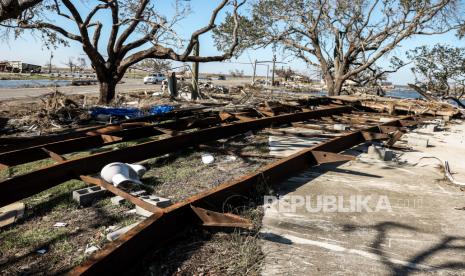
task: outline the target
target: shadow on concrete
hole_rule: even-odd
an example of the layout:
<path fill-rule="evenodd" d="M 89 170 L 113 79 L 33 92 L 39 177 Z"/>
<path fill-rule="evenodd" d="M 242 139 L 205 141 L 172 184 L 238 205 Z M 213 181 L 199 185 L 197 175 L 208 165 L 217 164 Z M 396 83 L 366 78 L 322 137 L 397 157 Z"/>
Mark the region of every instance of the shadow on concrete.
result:
<path fill-rule="evenodd" d="M 292 245 L 293 243 L 292 241 L 280 235 L 272 233 L 259 233 L 259 237 L 264 240 L 271 241 L 271 242 L 283 244 L 288 245 Z"/>
<path fill-rule="evenodd" d="M 351 232 L 360 230 L 364 231 L 369 230 L 375 230 L 377 234 L 370 247 L 373 254 L 380 256 L 381 262 L 391 270 L 392 275 L 404 276 L 420 272 L 434 272 L 445 269 L 450 270 L 455 270 L 454 273 L 465 274 L 465 262 L 459 262 L 444 260 L 444 262 L 439 265 L 432 266 L 425 263 L 428 259 L 446 251 L 454 251 L 454 255 L 463 256 L 465 253 L 465 245 L 454 245 L 453 243 L 458 241 L 465 242 L 465 237 L 453 236 L 443 236 L 440 242 L 431 245 L 429 249 L 417 252 L 414 256 L 406 260 L 402 260 L 406 263 L 394 263 L 386 254 L 382 248 L 382 245 L 388 243 L 388 239 L 389 231 L 396 229 L 397 230 L 405 230 L 419 233 L 421 230 L 408 225 L 394 222 L 386 221 L 374 225 L 364 226 L 348 224 L 343 226 L 343 232 Z"/>

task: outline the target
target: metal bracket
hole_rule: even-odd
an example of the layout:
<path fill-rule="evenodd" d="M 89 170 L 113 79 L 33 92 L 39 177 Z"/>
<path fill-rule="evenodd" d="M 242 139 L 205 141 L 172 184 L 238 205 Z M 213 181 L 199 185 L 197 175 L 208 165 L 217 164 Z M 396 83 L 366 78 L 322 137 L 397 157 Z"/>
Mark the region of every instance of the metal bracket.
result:
<path fill-rule="evenodd" d="M 402 137 L 404 133 L 398 130 L 396 131 L 392 134 L 390 138 L 386 143 L 386 147 L 391 147 Z"/>
<path fill-rule="evenodd" d="M 223 122 L 229 119 L 234 117 L 234 116 L 227 112 L 220 112 L 219 115 L 221 122 Z"/>
<path fill-rule="evenodd" d="M 366 141 L 379 140 L 385 140 L 390 138 L 388 134 L 384 133 L 378 133 L 374 132 L 362 131 L 362 134 L 364 138 Z"/>
<path fill-rule="evenodd" d="M 124 139 L 121 137 L 110 135 L 102 134 L 101 136 L 102 140 L 106 143 L 109 143 L 121 141 Z"/>
<path fill-rule="evenodd" d="M 404 127 L 409 127 L 418 125 L 418 121 L 412 120 L 399 120 L 399 123 Z"/>
<path fill-rule="evenodd" d="M 355 157 L 353 156 L 348 155 L 344 155 L 336 153 L 321 151 L 311 151 L 312 154 L 318 164 L 322 164 L 340 162 L 355 160 Z"/>
<path fill-rule="evenodd" d="M 190 206 L 195 213 L 203 222 L 202 226 L 215 227 L 229 227 L 249 229 L 249 230 L 253 228 L 253 223 L 249 220 L 233 214 L 227 213 L 220 213 L 208 210 L 190 205 Z"/>
<path fill-rule="evenodd" d="M 379 126 L 378 126 L 381 132 L 384 133 L 390 133 L 398 131 L 402 130 L 401 129 L 400 127 L 392 126 L 385 126 L 381 125 Z"/>
<path fill-rule="evenodd" d="M 67 159 L 62 156 L 52 151 L 48 150 L 44 147 L 40 148 L 49 155 L 51 159 L 52 159 L 57 162 L 62 162 L 67 161 L 65 160 Z"/>

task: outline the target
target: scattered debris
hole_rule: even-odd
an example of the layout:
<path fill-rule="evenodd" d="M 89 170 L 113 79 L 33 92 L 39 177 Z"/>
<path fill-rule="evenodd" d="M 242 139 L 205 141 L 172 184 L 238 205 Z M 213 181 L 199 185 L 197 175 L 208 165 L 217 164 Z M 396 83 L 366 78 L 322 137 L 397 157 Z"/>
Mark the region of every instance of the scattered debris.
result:
<path fill-rule="evenodd" d="M 84 253 L 86 254 L 90 254 L 94 252 L 99 250 L 100 248 L 96 246 L 92 245 L 92 246 L 87 245 L 85 250 Z"/>
<path fill-rule="evenodd" d="M 385 161 L 392 161 L 394 157 L 394 153 L 392 150 L 381 147 L 374 144 L 368 147 L 368 155 L 369 155 L 375 158 Z"/>
<path fill-rule="evenodd" d="M 41 255 L 45 254 L 47 251 L 46 249 L 40 249 L 35 252 Z"/>
<path fill-rule="evenodd" d="M 65 227 L 69 224 L 68 223 L 62 222 L 58 222 L 54 224 L 53 227 Z"/>
<path fill-rule="evenodd" d="M 213 155 L 209 154 L 203 154 L 201 158 L 202 158 L 203 165 L 204 164 L 210 164 L 214 162 L 214 158 Z"/>

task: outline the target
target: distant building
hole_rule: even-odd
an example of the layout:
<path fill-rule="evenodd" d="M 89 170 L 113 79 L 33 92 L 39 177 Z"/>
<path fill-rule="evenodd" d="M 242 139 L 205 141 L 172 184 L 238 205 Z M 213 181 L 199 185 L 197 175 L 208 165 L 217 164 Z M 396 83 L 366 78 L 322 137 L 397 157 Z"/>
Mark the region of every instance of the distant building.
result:
<path fill-rule="evenodd" d="M 41 66 L 20 62 L 22 61 L 4 61 L 0 62 L 0 72 L 4 72 L 23 73 L 40 73 L 42 68 Z"/>

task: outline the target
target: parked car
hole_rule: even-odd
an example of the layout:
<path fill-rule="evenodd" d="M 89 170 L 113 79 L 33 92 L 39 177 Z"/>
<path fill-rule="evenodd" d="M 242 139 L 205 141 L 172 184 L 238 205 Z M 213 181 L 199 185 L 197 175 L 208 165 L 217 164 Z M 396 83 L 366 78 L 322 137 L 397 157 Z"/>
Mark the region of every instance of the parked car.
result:
<path fill-rule="evenodd" d="M 164 75 L 160 73 L 157 73 L 144 77 L 143 82 L 144 80 L 144 84 L 156 84 L 160 82 L 161 82 L 166 79 L 165 75 Z"/>
<path fill-rule="evenodd" d="M 217 78 L 217 80 L 226 80 L 226 77 L 223 75 L 219 75 Z"/>

